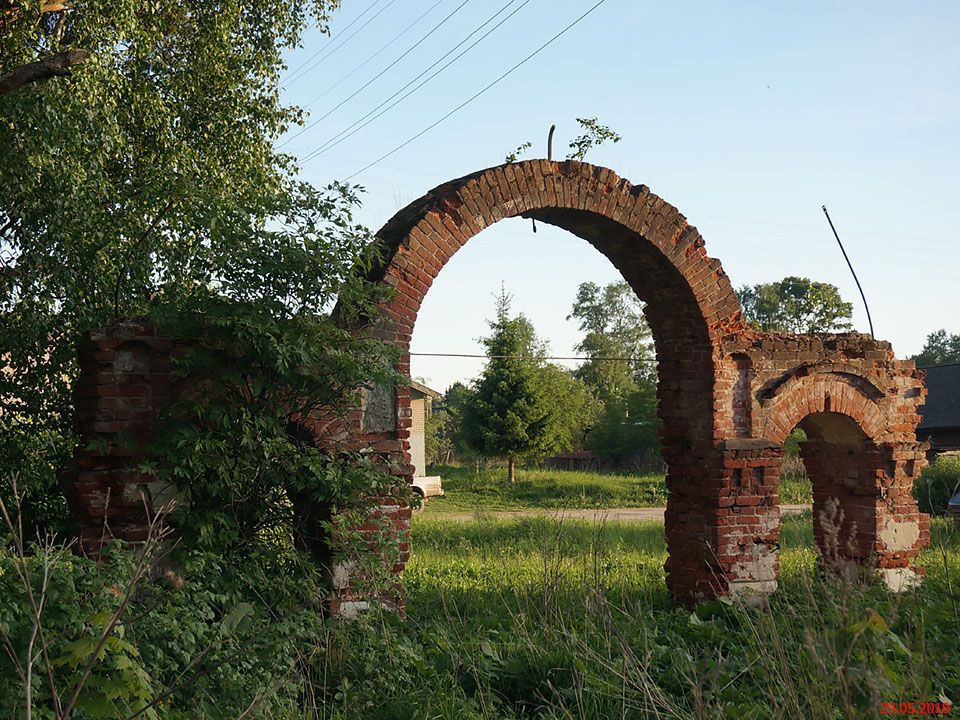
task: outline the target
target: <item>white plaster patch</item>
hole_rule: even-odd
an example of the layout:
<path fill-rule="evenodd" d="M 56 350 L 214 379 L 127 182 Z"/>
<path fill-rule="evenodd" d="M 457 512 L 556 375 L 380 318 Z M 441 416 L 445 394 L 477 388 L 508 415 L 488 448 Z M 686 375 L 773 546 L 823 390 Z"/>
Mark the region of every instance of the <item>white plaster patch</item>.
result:
<path fill-rule="evenodd" d="M 877 571 L 888 588 L 892 591 L 896 593 L 902 592 L 918 586 L 922 583 L 922 577 L 912 570 L 908 568 L 886 568 Z"/>
<path fill-rule="evenodd" d="M 355 561 L 348 560 L 334 564 L 332 575 L 332 585 L 335 590 L 342 590 L 348 588 L 350 583 L 350 578 L 355 568 Z"/>
<path fill-rule="evenodd" d="M 732 576 L 738 579 L 734 582 L 751 584 L 769 582 L 776 584 L 776 565 L 778 555 L 776 551 L 770 552 L 768 546 L 764 544 L 754 544 L 752 548 L 753 559 L 735 563 L 732 569 Z"/>
<path fill-rule="evenodd" d="M 358 617 L 360 613 L 370 609 L 370 603 L 366 601 L 345 601 L 340 603 L 337 613 L 337 617 L 348 619 L 354 619 Z"/>
<path fill-rule="evenodd" d="M 118 350 L 115 354 L 113 362 L 113 366 L 114 372 L 121 373 L 144 373 L 149 372 L 149 361 L 143 358 L 138 358 L 130 351 Z"/>
<path fill-rule="evenodd" d="M 898 521 L 890 517 L 886 517 L 881 526 L 879 536 L 887 550 L 895 552 L 909 550 L 914 547 L 920 536 L 919 524 L 915 521 Z"/>

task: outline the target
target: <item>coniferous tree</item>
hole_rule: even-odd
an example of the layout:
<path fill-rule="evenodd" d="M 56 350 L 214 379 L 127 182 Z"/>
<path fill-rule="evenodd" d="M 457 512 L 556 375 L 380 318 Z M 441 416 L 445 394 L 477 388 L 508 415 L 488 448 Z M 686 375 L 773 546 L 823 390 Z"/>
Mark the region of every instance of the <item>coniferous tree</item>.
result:
<path fill-rule="evenodd" d="M 464 405 L 461 432 L 470 447 L 480 454 L 488 457 L 505 458 L 508 464 L 508 480 L 515 483 L 515 464 L 517 460 L 541 457 L 555 451 L 563 443 L 555 417 L 556 406 L 551 404 L 541 370 L 543 351 L 530 322 L 522 315 L 510 317 L 510 296 L 504 291 L 497 297 L 496 318 L 489 322 L 490 335 L 482 340 L 490 358 L 481 376 L 474 383 L 473 390 Z"/>

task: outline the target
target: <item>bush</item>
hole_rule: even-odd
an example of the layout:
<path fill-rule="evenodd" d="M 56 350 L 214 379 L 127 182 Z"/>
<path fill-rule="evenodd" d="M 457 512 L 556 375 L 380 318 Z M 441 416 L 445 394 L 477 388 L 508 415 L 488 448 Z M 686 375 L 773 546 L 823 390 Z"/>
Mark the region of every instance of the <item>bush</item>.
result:
<path fill-rule="evenodd" d="M 915 482 L 913 488 L 913 494 L 923 512 L 937 515 L 946 513 L 949 501 L 960 489 L 960 456 L 950 456 L 942 455 L 927 467 Z"/>

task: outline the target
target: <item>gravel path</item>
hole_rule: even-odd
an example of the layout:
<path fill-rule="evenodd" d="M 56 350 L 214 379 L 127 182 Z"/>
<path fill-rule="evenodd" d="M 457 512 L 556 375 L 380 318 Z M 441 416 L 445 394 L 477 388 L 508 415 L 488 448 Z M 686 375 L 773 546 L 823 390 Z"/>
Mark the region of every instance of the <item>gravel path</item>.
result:
<path fill-rule="evenodd" d="M 479 513 L 484 517 L 502 519 L 547 516 L 557 519 L 572 519 L 593 521 L 650 522 L 663 522 L 665 508 L 649 507 L 641 508 L 615 508 L 548 510 L 494 511 Z M 475 512 L 460 512 L 431 514 L 429 504 L 422 515 L 418 513 L 417 516 L 428 517 L 432 519 L 460 522 L 476 520 L 479 514 Z M 784 516 L 801 514 L 812 509 L 811 504 L 801 505 L 781 505 L 781 511 Z"/>

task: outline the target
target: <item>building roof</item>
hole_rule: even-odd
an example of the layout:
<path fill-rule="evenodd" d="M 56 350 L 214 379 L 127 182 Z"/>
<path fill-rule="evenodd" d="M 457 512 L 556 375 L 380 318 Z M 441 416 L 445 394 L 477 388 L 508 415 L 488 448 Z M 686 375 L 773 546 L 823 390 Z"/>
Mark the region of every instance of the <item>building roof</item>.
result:
<path fill-rule="evenodd" d="M 960 428 L 960 364 L 953 364 L 922 368 L 926 374 L 925 382 L 928 392 L 925 404 L 918 409 L 922 419 L 917 429 L 918 435 L 923 431 L 941 428 Z"/>
<path fill-rule="evenodd" d="M 410 380 L 409 383 L 412 391 L 418 392 L 424 396 L 428 396 L 434 399 L 439 399 L 443 397 L 443 394 L 424 385 L 414 380 Z"/>

